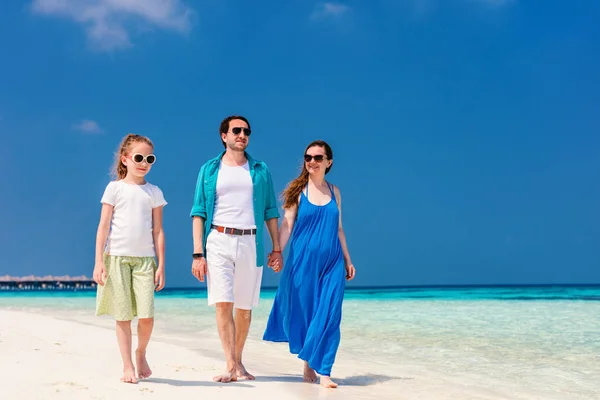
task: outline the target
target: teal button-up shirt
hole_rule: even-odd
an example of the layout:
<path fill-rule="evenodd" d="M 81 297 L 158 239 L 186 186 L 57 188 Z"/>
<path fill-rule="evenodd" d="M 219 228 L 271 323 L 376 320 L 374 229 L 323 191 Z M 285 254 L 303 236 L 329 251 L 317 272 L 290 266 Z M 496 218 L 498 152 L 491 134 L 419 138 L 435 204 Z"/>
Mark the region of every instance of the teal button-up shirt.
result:
<path fill-rule="evenodd" d="M 276 201 L 272 179 L 269 169 L 264 162 L 255 160 L 246 153 L 253 185 L 253 196 L 254 216 L 257 230 L 256 237 L 256 266 L 264 266 L 264 256 L 263 235 L 264 221 L 280 217 Z M 211 228 L 213 220 L 217 181 L 220 163 L 225 151 L 223 151 L 220 155 L 206 162 L 199 171 L 191 213 L 191 217 L 197 216 L 204 219 L 203 250 L 206 255 L 206 240 Z"/>

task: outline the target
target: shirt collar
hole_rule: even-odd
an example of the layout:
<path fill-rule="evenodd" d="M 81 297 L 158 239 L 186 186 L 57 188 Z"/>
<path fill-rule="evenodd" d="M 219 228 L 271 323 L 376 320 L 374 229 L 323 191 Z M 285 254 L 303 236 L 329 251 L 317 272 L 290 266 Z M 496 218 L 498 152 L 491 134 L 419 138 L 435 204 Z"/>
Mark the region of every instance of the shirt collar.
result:
<path fill-rule="evenodd" d="M 258 162 L 247 152 L 245 152 L 245 155 L 248 161 L 250 168 L 254 169 L 256 165 Z M 216 159 L 217 160 L 220 162 L 220 161 L 226 152 L 225 150 L 223 151 L 222 151 Z"/>

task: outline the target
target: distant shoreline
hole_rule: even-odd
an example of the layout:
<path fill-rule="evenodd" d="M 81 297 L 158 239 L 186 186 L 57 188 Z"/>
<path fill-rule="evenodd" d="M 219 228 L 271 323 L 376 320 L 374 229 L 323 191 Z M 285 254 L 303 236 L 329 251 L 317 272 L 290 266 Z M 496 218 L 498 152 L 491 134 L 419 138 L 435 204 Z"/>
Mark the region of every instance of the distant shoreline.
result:
<path fill-rule="evenodd" d="M 543 288 L 548 288 L 552 287 L 561 288 L 596 288 L 600 287 L 600 283 L 554 283 L 552 284 L 464 284 L 458 285 L 454 284 L 444 285 L 406 285 L 384 286 L 347 286 L 346 290 L 352 292 L 372 291 L 419 290 L 458 290 L 462 289 L 469 290 L 478 289 Z M 24 291 L 28 292 L 35 291 L 86 291 L 96 290 L 97 284 L 91 279 L 84 279 L 70 278 L 65 280 L 61 279 L 42 278 L 40 279 L 28 279 L 18 278 L 14 280 L 0 280 L 0 292 L 4 291 L 17 292 Z M 179 291 L 206 291 L 206 287 L 166 287 L 162 292 Z M 263 286 L 260 290 L 276 290 L 278 286 Z"/>

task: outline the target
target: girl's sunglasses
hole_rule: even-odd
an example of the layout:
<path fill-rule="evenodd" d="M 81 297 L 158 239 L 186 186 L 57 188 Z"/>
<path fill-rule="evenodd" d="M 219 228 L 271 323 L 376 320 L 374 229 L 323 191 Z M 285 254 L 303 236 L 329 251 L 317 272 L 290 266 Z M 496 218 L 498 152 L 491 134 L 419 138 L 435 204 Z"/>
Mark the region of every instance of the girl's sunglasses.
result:
<path fill-rule="evenodd" d="M 251 134 L 251 130 L 252 129 L 248 128 L 235 127 L 231 129 L 231 131 L 234 135 L 238 135 L 243 131 L 246 136 L 250 136 Z"/>
<path fill-rule="evenodd" d="M 305 162 L 310 162 L 314 159 L 317 162 L 322 162 L 324 159 L 324 155 L 317 155 L 313 156 L 308 154 L 305 154 L 304 157 Z"/>
<path fill-rule="evenodd" d="M 141 154 L 137 153 L 129 157 L 130 158 L 131 158 L 134 163 L 139 164 L 143 162 L 143 161 L 147 161 L 145 162 L 150 165 L 153 164 L 156 160 L 156 156 L 152 154 L 145 156 Z"/>

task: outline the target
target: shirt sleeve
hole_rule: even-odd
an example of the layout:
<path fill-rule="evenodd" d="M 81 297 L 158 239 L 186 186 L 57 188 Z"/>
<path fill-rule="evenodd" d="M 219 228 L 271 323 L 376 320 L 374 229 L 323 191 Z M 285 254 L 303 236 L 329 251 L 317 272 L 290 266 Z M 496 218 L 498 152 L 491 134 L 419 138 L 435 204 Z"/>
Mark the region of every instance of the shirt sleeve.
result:
<path fill-rule="evenodd" d="M 101 203 L 102 203 L 114 206 L 116 202 L 116 183 L 111 181 L 106 187 L 102 197 L 101 199 Z"/>
<path fill-rule="evenodd" d="M 206 210 L 206 199 L 204 191 L 204 180 L 205 170 L 206 164 L 200 170 L 198 176 L 195 191 L 193 203 L 190 215 L 190 217 L 200 217 L 206 219 L 207 215 Z"/>
<path fill-rule="evenodd" d="M 168 203 L 167 202 L 164 197 L 162 190 L 156 186 L 155 187 L 153 193 L 153 208 L 164 206 Z"/>
<path fill-rule="evenodd" d="M 265 212 L 264 217 L 265 221 L 275 218 L 279 218 L 280 216 L 277 205 L 272 178 L 269 170 L 265 164 L 265 168 L 267 179 L 267 184 L 266 197 Z"/>

